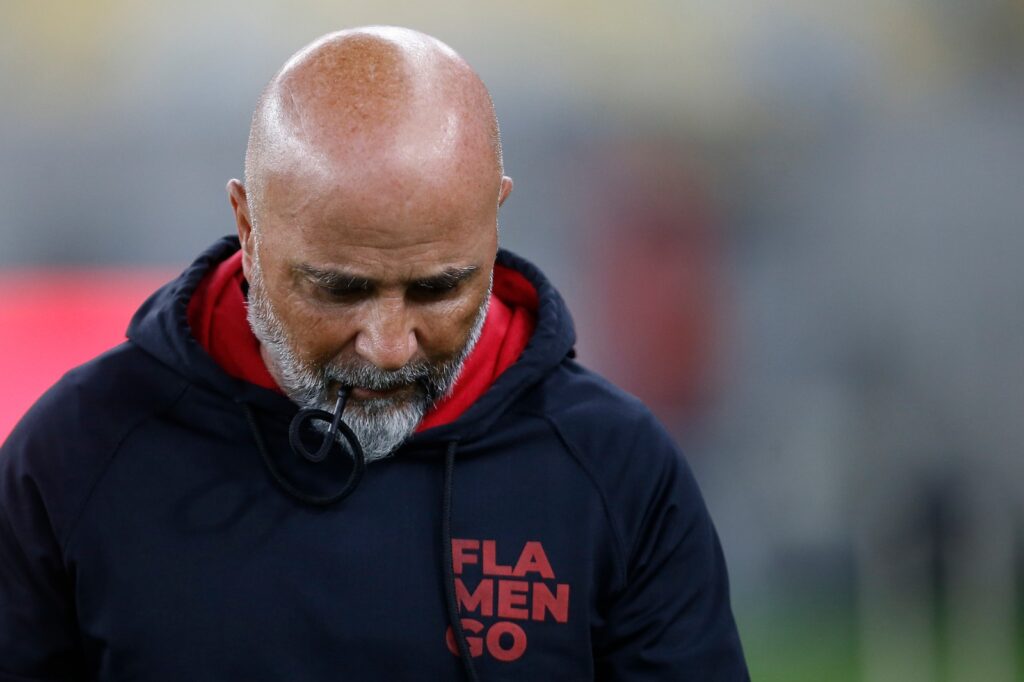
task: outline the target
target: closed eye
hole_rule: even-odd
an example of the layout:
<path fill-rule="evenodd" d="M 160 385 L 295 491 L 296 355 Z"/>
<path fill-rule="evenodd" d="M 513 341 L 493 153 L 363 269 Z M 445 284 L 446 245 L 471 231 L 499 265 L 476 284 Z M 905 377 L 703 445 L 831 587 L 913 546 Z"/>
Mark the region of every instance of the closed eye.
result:
<path fill-rule="evenodd" d="M 355 303 L 373 295 L 379 285 L 375 280 L 361 276 L 338 271 L 324 270 L 307 265 L 299 265 L 294 269 L 312 288 L 313 295 L 322 301 L 334 303 Z M 406 282 L 406 295 L 413 299 L 427 302 L 446 299 L 460 290 L 463 283 L 470 280 L 479 270 L 478 266 L 451 267 L 438 274 Z"/>
<path fill-rule="evenodd" d="M 336 299 L 349 299 L 359 297 L 368 292 L 369 289 L 351 288 L 322 287 L 321 292 L 326 296 Z"/>
<path fill-rule="evenodd" d="M 371 292 L 373 287 L 367 280 L 353 279 L 346 281 L 335 281 L 316 284 L 316 289 L 319 295 L 325 299 L 335 301 L 351 301 L 361 299 Z"/>
<path fill-rule="evenodd" d="M 440 299 L 458 290 L 462 283 L 470 279 L 477 269 L 473 267 L 450 269 L 436 276 L 418 280 L 412 283 L 409 290 L 413 296 L 425 299 Z"/>
<path fill-rule="evenodd" d="M 460 284 L 460 281 L 445 281 L 441 282 L 418 282 L 409 287 L 409 293 L 412 297 L 423 300 L 434 299 L 440 299 L 445 297 L 458 289 Z"/>

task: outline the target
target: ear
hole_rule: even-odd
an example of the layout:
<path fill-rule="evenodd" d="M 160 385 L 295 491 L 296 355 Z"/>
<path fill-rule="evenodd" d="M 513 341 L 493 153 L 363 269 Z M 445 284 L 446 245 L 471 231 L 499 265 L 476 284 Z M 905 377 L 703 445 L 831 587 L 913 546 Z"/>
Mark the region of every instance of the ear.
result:
<path fill-rule="evenodd" d="M 242 253 L 243 274 L 248 282 L 254 253 L 255 242 L 246 190 L 240 181 L 232 178 L 227 184 L 226 189 L 235 219 Z"/>
<path fill-rule="evenodd" d="M 499 194 L 498 206 L 501 206 L 510 194 L 513 188 L 513 180 L 507 176 L 503 176 L 501 182 Z"/>

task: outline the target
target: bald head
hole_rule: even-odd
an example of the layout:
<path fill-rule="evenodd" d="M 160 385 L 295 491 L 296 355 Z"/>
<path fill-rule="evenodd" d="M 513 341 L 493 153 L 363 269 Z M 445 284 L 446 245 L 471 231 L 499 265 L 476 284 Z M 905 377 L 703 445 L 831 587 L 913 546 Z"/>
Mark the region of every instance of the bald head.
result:
<path fill-rule="evenodd" d="M 502 175 L 501 141 L 493 105 L 485 86 L 467 63 L 447 45 L 423 33 L 396 27 L 367 27 L 328 34 L 299 51 L 278 72 L 262 93 L 253 117 L 245 163 L 245 176 L 249 205 L 255 224 L 267 184 L 276 176 L 303 174 L 357 184 L 387 184 L 410 173 L 421 177 L 460 174 L 468 181 L 490 185 L 496 198 Z"/>

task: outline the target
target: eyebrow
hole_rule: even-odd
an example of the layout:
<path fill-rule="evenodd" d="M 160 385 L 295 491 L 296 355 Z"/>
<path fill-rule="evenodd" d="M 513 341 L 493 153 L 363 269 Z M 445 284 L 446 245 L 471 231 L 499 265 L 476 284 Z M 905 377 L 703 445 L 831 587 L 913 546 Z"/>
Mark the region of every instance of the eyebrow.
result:
<path fill-rule="evenodd" d="M 369 291 L 380 283 L 376 280 L 342 270 L 322 269 L 306 264 L 295 265 L 295 270 L 304 275 L 318 285 L 329 289 L 353 291 Z M 468 279 L 480 269 L 476 265 L 459 267 L 450 267 L 435 275 L 411 280 L 408 284 L 427 289 L 445 288 L 452 287 Z"/>

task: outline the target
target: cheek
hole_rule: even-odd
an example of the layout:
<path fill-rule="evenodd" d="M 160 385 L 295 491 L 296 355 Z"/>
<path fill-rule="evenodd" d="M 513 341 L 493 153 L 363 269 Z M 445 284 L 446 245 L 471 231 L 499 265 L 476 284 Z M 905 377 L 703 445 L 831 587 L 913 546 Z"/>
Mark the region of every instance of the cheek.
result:
<path fill-rule="evenodd" d="M 476 319 L 483 299 L 474 297 L 472 300 L 454 301 L 449 305 L 425 312 L 422 325 L 423 333 L 419 338 L 425 354 L 435 359 L 451 356 L 459 352 L 468 340 L 468 336 Z M 477 296 L 482 296 L 483 291 Z"/>
<path fill-rule="evenodd" d="M 329 362 L 346 343 L 352 331 L 345 316 L 328 314 L 305 301 L 302 297 L 295 293 L 290 293 L 283 298 L 279 307 L 281 320 L 289 335 L 295 351 L 304 362 L 314 364 L 323 364 Z"/>

